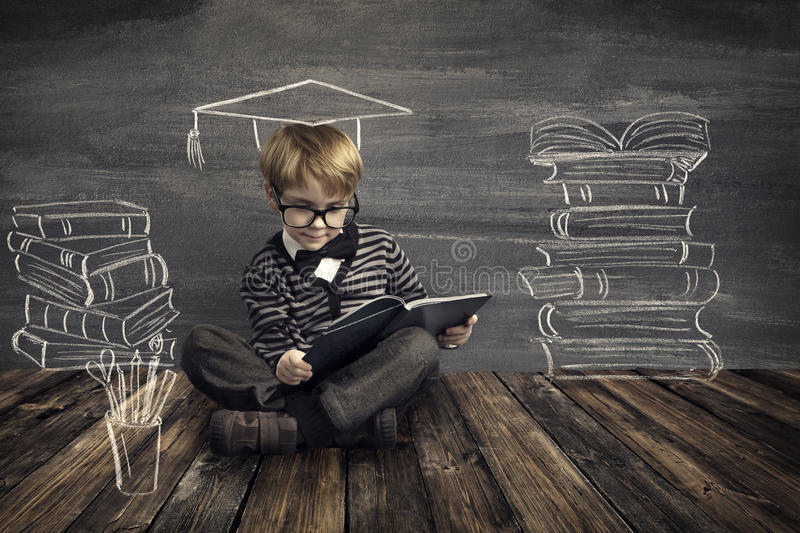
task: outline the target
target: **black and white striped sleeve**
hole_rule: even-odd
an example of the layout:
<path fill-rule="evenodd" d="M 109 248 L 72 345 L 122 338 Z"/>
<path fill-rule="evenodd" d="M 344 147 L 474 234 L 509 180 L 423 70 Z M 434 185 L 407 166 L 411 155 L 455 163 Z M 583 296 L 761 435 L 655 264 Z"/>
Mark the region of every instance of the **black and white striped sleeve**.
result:
<path fill-rule="evenodd" d="M 389 236 L 390 240 L 389 250 L 386 257 L 386 265 L 389 278 L 389 284 L 387 288 L 387 293 L 403 298 L 404 301 L 409 302 L 427 297 L 427 293 L 420 282 L 414 269 L 411 263 L 406 255 L 395 240 Z"/>
<path fill-rule="evenodd" d="M 241 286 L 241 296 L 247 307 L 251 326 L 251 344 L 258 355 L 266 360 L 269 366 L 274 370 L 280 358 L 286 351 L 295 347 L 295 343 L 289 333 L 291 319 L 288 314 L 288 305 L 279 288 L 280 284 L 280 279 L 275 270 L 260 267 L 255 262 L 244 273 Z"/>

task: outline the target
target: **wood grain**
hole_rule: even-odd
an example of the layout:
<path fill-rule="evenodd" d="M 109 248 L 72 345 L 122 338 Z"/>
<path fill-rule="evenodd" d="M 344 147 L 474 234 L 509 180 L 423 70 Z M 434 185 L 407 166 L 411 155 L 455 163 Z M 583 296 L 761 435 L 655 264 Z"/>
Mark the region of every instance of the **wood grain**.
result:
<path fill-rule="evenodd" d="M 413 442 L 411 438 L 407 417 L 402 417 L 398 422 L 398 440 L 395 450 L 347 450 L 347 490 L 348 532 L 429 531 L 435 529 Z"/>
<path fill-rule="evenodd" d="M 39 395 L 31 397 L 0 415 L 0 470 L 3 482 L 0 488 L 0 496 L 4 495 L 33 471 L 56 454 L 103 416 L 108 407 L 108 401 L 100 385 L 85 373 L 81 374 L 72 373 L 63 381 L 53 386 L 39 390 Z M 21 378 L 30 377 L 23 374 Z"/>
<path fill-rule="evenodd" d="M 157 489 L 152 493 L 135 497 L 128 496 L 119 491 L 115 483 L 109 483 L 73 523 L 67 531 L 101 531 L 114 530 L 137 531 L 146 530 L 163 503 L 171 493 L 198 452 L 207 436 L 203 430 L 210 418 L 212 403 L 192 388 L 185 397 L 177 396 L 174 400 L 175 408 L 162 424 Z M 152 449 L 148 446 L 142 446 L 138 453 L 131 457 L 131 462 L 142 461 L 151 462 L 156 458 L 151 455 Z M 182 372 L 179 377 L 185 391 L 188 380 Z M 148 453 L 147 457 L 140 457 L 143 449 Z"/>
<path fill-rule="evenodd" d="M 776 394 L 766 386 L 737 374 L 723 373 L 711 382 L 695 383 L 679 383 L 667 381 L 655 381 L 677 395 L 699 406 L 735 427 L 740 431 L 783 454 L 785 459 L 800 465 L 800 403 L 796 400 Z M 641 371 L 646 375 L 651 375 L 646 371 Z"/>
<path fill-rule="evenodd" d="M 4 413 L 15 406 L 39 395 L 43 392 L 51 388 L 73 379 L 82 373 L 73 371 L 52 371 L 36 369 L 15 369 L 0 374 L 0 414 Z"/>
<path fill-rule="evenodd" d="M 623 515 L 634 530 L 641 531 L 709 532 L 721 530 L 710 518 L 607 430 L 543 376 L 519 373 L 499 374 L 500 378 L 519 399 L 535 419 L 608 501 Z"/>
<path fill-rule="evenodd" d="M 796 503 L 800 488 L 800 467 L 773 431 L 794 421 L 795 400 L 778 388 L 771 393 L 764 380 L 749 388 L 752 379 L 724 371 L 716 384 L 608 380 L 548 381 L 538 374 L 448 373 L 418 398 L 401 422 L 398 449 L 377 451 L 317 450 L 292 456 L 213 457 L 206 443 L 208 417 L 214 406 L 190 385 L 182 372 L 164 412 L 158 489 L 151 494 L 127 497 L 117 490 L 103 413 L 105 397 L 87 376 L 79 374 L 0 415 L 2 452 L 9 455 L 2 473 L 13 472 L 18 457 L 28 473 L 0 496 L 0 529 L 4 531 L 309 531 L 719 531 L 795 531 L 799 518 Z M 23 427 L 32 440 L 26 446 L 52 447 L 48 455 L 13 446 L 13 437 Z M 146 442 L 129 442 L 131 455 L 141 458 Z M 87 419 L 90 423 L 76 435 L 77 429 Z M 59 438 L 59 428 L 72 428 Z"/>
<path fill-rule="evenodd" d="M 63 531 L 77 518 L 107 484 L 114 484 L 114 468 L 105 420 L 101 419 L 94 424 L 49 460 L 28 476 L 0 500 L 0 520 L 6 531 L 28 531 L 32 530 Z M 172 400 L 163 411 L 164 418 L 168 418 L 174 409 L 193 389 L 187 379 L 179 379 L 172 390 Z M 134 450 L 143 443 L 139 442 L 134 446 L 129 446 L 129 451 Z"/>
<path fill-rule="evenodd" d="M 230 531 L 257 471 L 260 460 L 260 456 L 234 457 L 219 457 L 211 453 L 205 443 L 152 523 L 150 529 L 154 531 L 207 531 L 211 532 Z M 204 438 L 207 432 L 202 432 Z"/>
<path fill-rule="evenodd" d="M 417 454 L 437 530 L 442 531 L 478 532 L 489 531 L 520 531 L 519 526 L 506 500 L 451 397 L 441 381 L 436 381 L 427 390 L 409 410 L 408 414 Z"/>
<path fill-rule="evenodd" d="M 240 531 L 295 531 L 333 533 L 344 530 L 345 524 L 346 454 L 344 450 L 332 448 L 315 450 L 291 456 L 264 456 L 243 514 L 239 528 Z"/>
<path fill-rule="evenodd" d="M 580 384 L 561 382 L 556 384 L 660 474 L 694 502 L 723 527 L 733 529 L 789 531 L 797 519 L 798 509 L 772 505 L 772 501 L 790 501 L 800 490 L 800 480 L 791 474 L 794 470 L 791 464 L 777 456 L 771 455 L 758 443 L 738 433 L 735 429 L 694 405 L 647 380 L 606 380 L 584 381 Z"/>
<path fill-rule="evenodd" d="M 567 530 L 619 531 L 629 529 L 625 522 L 574 465 L 492 373 L 460 373 L 457 378 L 449 374 L 443 377 L 477 444 L 510 505 L 520 525 L 526 531 Z"/>
<path fill-rule="evenodd" d="M 790 398 L 800 401 L 800 375 L 796 372 L 788 370 L 746 369 L 737 369 L 732 372 L 751 379 L 766 386 L 771 390 L 774 396 L 777 391 Z"/>

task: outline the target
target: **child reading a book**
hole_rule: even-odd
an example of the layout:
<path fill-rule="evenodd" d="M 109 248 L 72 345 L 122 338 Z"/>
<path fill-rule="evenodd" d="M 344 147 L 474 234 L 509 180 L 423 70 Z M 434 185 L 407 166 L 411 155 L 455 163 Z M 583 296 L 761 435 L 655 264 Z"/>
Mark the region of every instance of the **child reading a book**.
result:
<path fill-rule="evenodd" d="M 396 421 L 430 379 L 438 376 L 439 347 L 454 348 L 467 342 L 478 316 L 473 315 L 462 324 L 446 329 L 436 338 L 420 327 L 406 327 L 390 335 L 365 354 L 308 390 L 299 386 L 313 377 L 314 369 L 302 357 L 333 320 L 384 294 L 396 295 L 408 302 L 427 297 L 409 260 L 388 232 L 372 226 L 353 222 L 359 209 L 355 191 L 364 167 L 354 143 L 343 133 L 330 125 L 310 126 L 295 124 L 280 128 L 261 149 L 260 160 L 269 207 L 281 215 L 283 226 L 254 257 L 242 280 L 241 294 L 249 310 L 252 333 L 250 342 L 226 329 L 208 325 L 195 326 L 184 345 L 182 365 L 192 384 L 225 409 L 214 412 L 210 421 L 209 444 L 214 454 L 225 455 L 288 453 L 322 447 L 394 448 L 396 440 Z"/>

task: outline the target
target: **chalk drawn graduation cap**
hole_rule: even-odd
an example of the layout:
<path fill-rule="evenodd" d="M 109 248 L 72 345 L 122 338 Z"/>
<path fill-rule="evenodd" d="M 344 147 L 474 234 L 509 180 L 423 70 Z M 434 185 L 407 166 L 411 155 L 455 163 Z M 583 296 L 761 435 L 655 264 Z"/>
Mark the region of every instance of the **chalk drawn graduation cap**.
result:
<path fill-rule="evenodd" d="M 356 143 L 359 150 L 361 142 L 361 120 L 373 118 L 414 114 L 410 109 L 365 95 L 324 82 L 309 79 L 300 82 L 200 106 L 193 109 L 194 119 L 194 128 L 187 134 L 187 158 L 192 165 L 201 169 L 205 162 L 199 140 L 198 115 L 203 114 L 240 118 L 252 120 L 257 149 L 261 148 L 257 125 L 259 121 L 306 124 L 312 126 L 345 121 L 356 121 Z"/>

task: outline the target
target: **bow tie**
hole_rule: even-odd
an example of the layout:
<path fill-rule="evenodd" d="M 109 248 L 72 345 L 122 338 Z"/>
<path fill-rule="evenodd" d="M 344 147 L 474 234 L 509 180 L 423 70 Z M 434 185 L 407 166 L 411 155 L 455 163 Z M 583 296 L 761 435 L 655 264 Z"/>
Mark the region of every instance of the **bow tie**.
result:
<path fill-rule="evenodd" d="M 315 271 L 321 260 L 326 257 L 340 259 L 351 257 L 355 254 L 356 248 L 354 240 L 351 235 L 346 232 L 340 234 L 317 251 L 297 250 L 295 257 L 295 262 L 298 272 L 308 272 L 310 266 L 311 272 Z"/>

